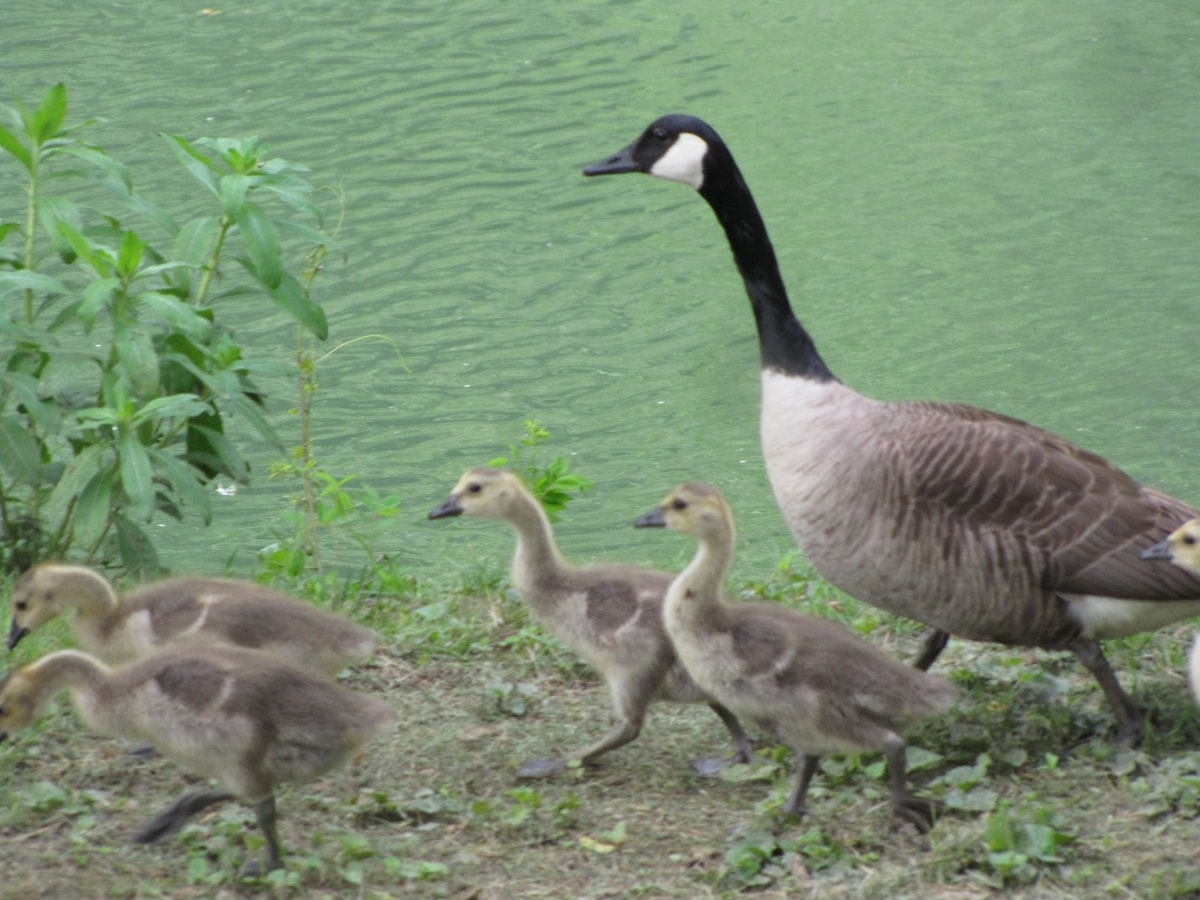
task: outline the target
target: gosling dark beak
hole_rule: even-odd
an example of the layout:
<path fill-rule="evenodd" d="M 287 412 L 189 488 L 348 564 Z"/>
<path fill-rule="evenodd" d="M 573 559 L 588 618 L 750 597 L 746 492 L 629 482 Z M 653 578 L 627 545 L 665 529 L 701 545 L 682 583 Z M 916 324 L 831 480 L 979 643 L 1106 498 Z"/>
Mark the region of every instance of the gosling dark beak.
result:
<path fill-rule="evenodd" d="M 1172 553 L 1168 540 L 1163 540 L 1142 551 L 1139 558 L 1150 560 L 1161 560 L 1170 561 L 1172 558 Z"/>
<path fill-rule="evenodd" d="M 0 731 L 0 743 L 1 743 L 6 739 L 8 735 L 7 731 Z"/>
<path fill-rule="evenodd" d="M 588 165 L 583 171 L 584 176 L 593 176 L 643 171 L 641 166 L 634 159 L 635 144 L 631 144 L 618 153 L 603 160 Z"/>
<path fill-rule="evenodd" d="M 17 621 L 13 618 L 8 637 L 7 646 L 10 651 L 29 633 L 29 629 L 18 625 Z"/>
<path fill-rule="evenodd" d="M 661 506 L 638 518 L 634 523 L 634 528 L 661 527 L 666 527 L 666 522 L 663 516 L 663 511 Z"/>
<path fill-rule="evenodd" d="M 454 496 L 451 496 L 433 510 L 427 515 L 430 520 L 461 515 L 464 511 Z"/>

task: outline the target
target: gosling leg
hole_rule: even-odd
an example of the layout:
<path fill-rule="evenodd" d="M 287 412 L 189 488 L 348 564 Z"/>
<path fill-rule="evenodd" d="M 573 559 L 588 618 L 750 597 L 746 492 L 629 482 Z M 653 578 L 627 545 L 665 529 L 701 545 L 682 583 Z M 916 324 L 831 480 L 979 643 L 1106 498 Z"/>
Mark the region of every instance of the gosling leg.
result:
<path fill-rule="evenodd" d="M 806 754 L 801 757 L 798 767 L 796 783 L 793 790 L 783 808 L 782 813 L 789 815 L 802 816 L 806 810 L 806 796 L 809 785 L 815 773 L 819 760 L 819 755 Z"/>
<path fill-rule="evenodd" d="M 265 799 L 255 804 L 253 808 L 260 828 L 266 840 L 266 871 L 271 871 L 282 868 L 282 851 L 277 832 L 277 822 L 275 798 L 272 794 Z"/>
<path fill-rule="evenodd" d="M 888 741 L 884 750 L 887 761 L 890 784 L 891 804 L 894 814 L 901 819 L 911 823 L 922 833 L 929 831 L 937 814 L 942 810 L 943 806 L 939 801 L 918 796 L 909 791 L 907 783 L 905 747 L 904 741 L 897 736 Z"/>
<path fill-rule="evenodd" d="M 1117 743 L 1132 747 L 1140 744 L 1144 736 L 1145 723 L 1142 711 L 1121 687 L 1099 643 L 1092 638 L 1078 638 L 1069 648 L 1096 679 L 1110 703 L 1118 724 Z"/>
<path fill-rule="evenodd" d="M 914 667 L 922 671 L 927 671 L 937 659 L 946 646 L 950 637 L 947 632 L 934 628 L 928 628 L 924 634 L 921 651 L 914 663 Z"/>
<path fill-rule="evenodd" d="M 135 843 L 144 844 L 156 842 L 178 832 L 186 823 L 187 819 L 211 805 L 234 798 L 228 791 L 206 791 L 186 794 L 179 798 L 141 829 L 133 838 Z"/>
<path fill-rule="evenodd" d="M 609 674 L 608 679 L 617 725 L 598 741 L 576 752 L 560 758 L 536 760 L 521 765 L 516 769 L 517 776 L 525 778 L 545 777 L 563 772 L 573 760 L 578 760 L 584 765 L 591 765 L 602 755 L 627 744 L 638 737 L 650 703 L 662 681 L 663 673 L 661 666 L 637 671 L 627 670 Z"/>
<path fill-rule="evenodd" d="M 730 757 L 722 759 L 704 759 L 692 761 L 692 765 L 696 772 L 705 776 L 714 776 L 722 769 L 732 764 L 748 764 L 753 758 L 754 751 L 753 745 L 734 714 L 717 702 L 709 701 L 708 705 L 724 724 L 735 745 L 735 753 Z"/>

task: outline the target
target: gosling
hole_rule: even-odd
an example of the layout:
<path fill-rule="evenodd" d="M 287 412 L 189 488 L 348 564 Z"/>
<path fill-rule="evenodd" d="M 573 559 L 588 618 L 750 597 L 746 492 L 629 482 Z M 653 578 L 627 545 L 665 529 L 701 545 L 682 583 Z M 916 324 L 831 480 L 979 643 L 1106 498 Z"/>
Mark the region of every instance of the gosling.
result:
<path fill-rule="evenodd" d="M 938 802 L 913 795 L 906 784 L 904 731 L 947 708 L 955 701 L 956 690 L 944 680 L 905 665 L 835 623 L 770 603 L 728 603 L 723 588 L 732 562 L 736 530 L 730 509 L 716 488 L 694 483 L 677 487 L 658 508 L 637 519 L 635 527 L 665 527 L 700 539 L 699 553 L 671 585 L 664 606 L 665 627 L 681 661 L 700 688 L 743 719 L 775 733 L 795 751 L 799 759 L 796 784 L 782 811 L 787 814 L 803 815 L 807 791 L 821 754 L 883 751 L 889 767 L 891 805 L 895 815 L 925 832 L 932 826 Z"/>
<path fill-rule="evenodd" d="M 219 781 L 221 789 L 185 794 L 137 833 L 135 843 L 152 843 L 179 831 L 192 815 L 217 802 L 237 798 L 252 806 L 266 843 L 266 871 L 282 867 L 282 851 L 277 832 L 274 787 L 283 782 L 307 782 L 342 764 L 364 743 L 382 734 L 395 720 L 394 710 L 382 701 L 350 689 L 282 659 L 261 652 L 219 645 L 184 645 L 117 669 L 79 650 L 58 650 L 0 679 L 0 740 L 40 719 L 52 698 L 67 689 L 88 728 L 109 736 L 146 742 L 188 771 Z M 242 874 L 257 876 L 257 864 L 249 863 Z"/>
<path fill-rule="evenodd" d="M 502 520 L 518 534 L 510 581 L 529 607 L 536 620 L 601 673 L 608 685 L 617 721 L 612 730 L 596 742 L 563 757 L 536 760 L 518 766 L 517 774 L 523 777 L 544 777 L 563 771 L 573 760 L 589 766 L 604 754 L 633 741 L 639 734 L 650 703 L 659 700 L 681 703 L 706 702 L 722 720 L 737 749 L 729 760 L 699 760 L 692 764 L 701 774 L 711 774 L 729 762 L 750 762 L 754 748 L 733 714 L 698 688 L 679 663 L 662 626 L 662 604 L 673 575 L 651 569 L 622 565 L 573 566 L 560 556 L 546 512 L 519 477 L 509 470 L 476 467 L 465 472 L 446 501 L 429 513 L 430 520 L 461 515 Z"/>
<path fill-rule="evenodd" d="M 1168 561 L 1195 575 L 1200 576 L 1200 517 L 1184 523 L 1165 539 L 1143 551 L 1140 555 L 1142 559 Z M 1194 698 L 1200 704 L 1200 636 L 1198 636 L 1191 649 L 1189 661 L 1189 678 Z"/>
<path fill-rule="evenodd" d="M 85 566 L 46 562 L 27 571 L 15 585 L 11 597 L 12 618 L 7 647 L 12 650 L 26 635 L 57 616 L 73 611 L 72 628 L 78 647 L 111 665 L 118 665 L 140 659 L 178 641 L 230 644 L 267 651 L 330 675 L 373 654 L 376 639 L 371 631 L 341 616 L 249 581 L 193 577 L 174 578 L 146 584 L 120 598 L 104 575 Z"/>

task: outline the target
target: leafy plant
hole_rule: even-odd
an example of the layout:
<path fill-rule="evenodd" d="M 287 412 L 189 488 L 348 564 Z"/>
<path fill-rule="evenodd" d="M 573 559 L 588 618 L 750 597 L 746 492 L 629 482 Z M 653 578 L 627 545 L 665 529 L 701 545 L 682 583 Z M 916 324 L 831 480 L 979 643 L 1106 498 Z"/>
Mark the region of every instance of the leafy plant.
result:
<path fill-rule="evenodd" d="M 509 444 L 509 456 L 496 458 L 487 463 L 494 468 L 512 464 L 525 479 L 552 521 L 558 521 L 558 514 L 573 498 L 573 493 L 585 494 L 593 488 L 592 482 L 583 476 L 569 472 L 570 463 L 564 456 L 557 456 L 544 468 L 537 462 L 537 449 L 550 439 L 551 434 L 534 419 L 528 419 L 523 423 L 527 434 L 515 444 Z"/>
<path fill-rule="evenodd" d="M 1003 802 L 989 815 L 984 837 L 988 852 L 988 863 L 996 873 L 1006 880 L 1028 881 L 1036 876 L 1037 867 L 1042 864 L 1063 862 L 1060 850 L 1073 840 L 1073 836 L 1064 830 L 1055 811 L 1047 807 L 1014 810 L 1009 802 Z"/>
<path fill-rule="evenodd" d="M 231 418 L 241 417 L 271 443 L 279 443 L 260 409 L 263 399 L 242 348 L 217 316 L 228 297 L 248 294 L 268 297 L 307 331 L 323 339 L 328 331 L 324 313 L 285 265 L 282 233 L 313 244 L 329 244 L 300 166 L 269 156 L 257 139 L 163 138 L 181 164 L 204 187 L 214 211 L 182 223 L 138 193 L 129 170 L 99 147 L 73 135 L 96 120 L 67 126 L 67 89 L 60 83 L 48 92 L 36 109 L 0 107 L 0 149 L 24 171 L 27 199 L 21 220 L 0 222 L 0 507 L 0 569 L 21 569 L 40 558 L 76 552 L 88 561 L 118 557 L 128 570 L 155 570 L 159 564 L 146 527 L 157 513 L 181 519 L 187 507 L 207 524 L 211 515 L 205 486 L 218 477 L 244 481 L 249 469 L 226 430 Z M 87 197 L 95 181 L 107 188 L 118 209 L 93 210 L 60 191 L 72 183 Z M 217 294 L 217 277 L 236 246 L 236 260 L 250 279 Z M 150 231 L 137 231 L 116 213 L 135 215 Z M 267 202 L 282 202 L 285 215 L 267 213 Z M 157 247 L 147 236 L 151 230 L 162 236 Z M 295 219 L 297 214 L 315 221 L 316 228 Z"/>

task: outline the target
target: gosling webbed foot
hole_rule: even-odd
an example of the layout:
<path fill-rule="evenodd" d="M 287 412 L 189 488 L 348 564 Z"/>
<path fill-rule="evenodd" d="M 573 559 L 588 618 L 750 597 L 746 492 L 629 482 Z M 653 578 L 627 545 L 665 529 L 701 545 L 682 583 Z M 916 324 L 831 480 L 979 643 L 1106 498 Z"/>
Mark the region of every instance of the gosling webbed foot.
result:
<path fill-rule="evenodd" d="M 691 766 L 698 774 L 704 777 L 715 777 L 724 769 L 737 764 L 750 764 L 751 756 L 742 749 L 730 756 L 723 758 L 691 760 Z"/>
<path fill-rule="evenodd" d="M 150 744 L 139 744 L 132 747 L 129 751 L 129 755 L 139 759 L 152 759 L 156 758 L 160 755 L 156 748 Z"/>
<path fill-rule="evenodd" d="M 896 817 L 911 824 L 922 833 L 927 833 L 932 827 L 936 819 L 944 809 L 944 804 L 939 800 L 921 797 L 910 792 L 893 798 L 892 803 L 893 812 Z"/>
<path fill-rule="evenodd" d="M 529 761 L 516 767 L 517 776 L 523 778 L 544 778 L 563 773 L 568 767 L 568 760 L 551 758 Z"/>
<path fill-rule="evenodd" d="M 180 831 L 190 817 L 212 804 L 233 798 L 231 794 L 225 791 L 206 791 L 186 794 L 179 798 L 137 832 L 133 839 L 134 843 L 145 844 L 157 842 Z"/>

